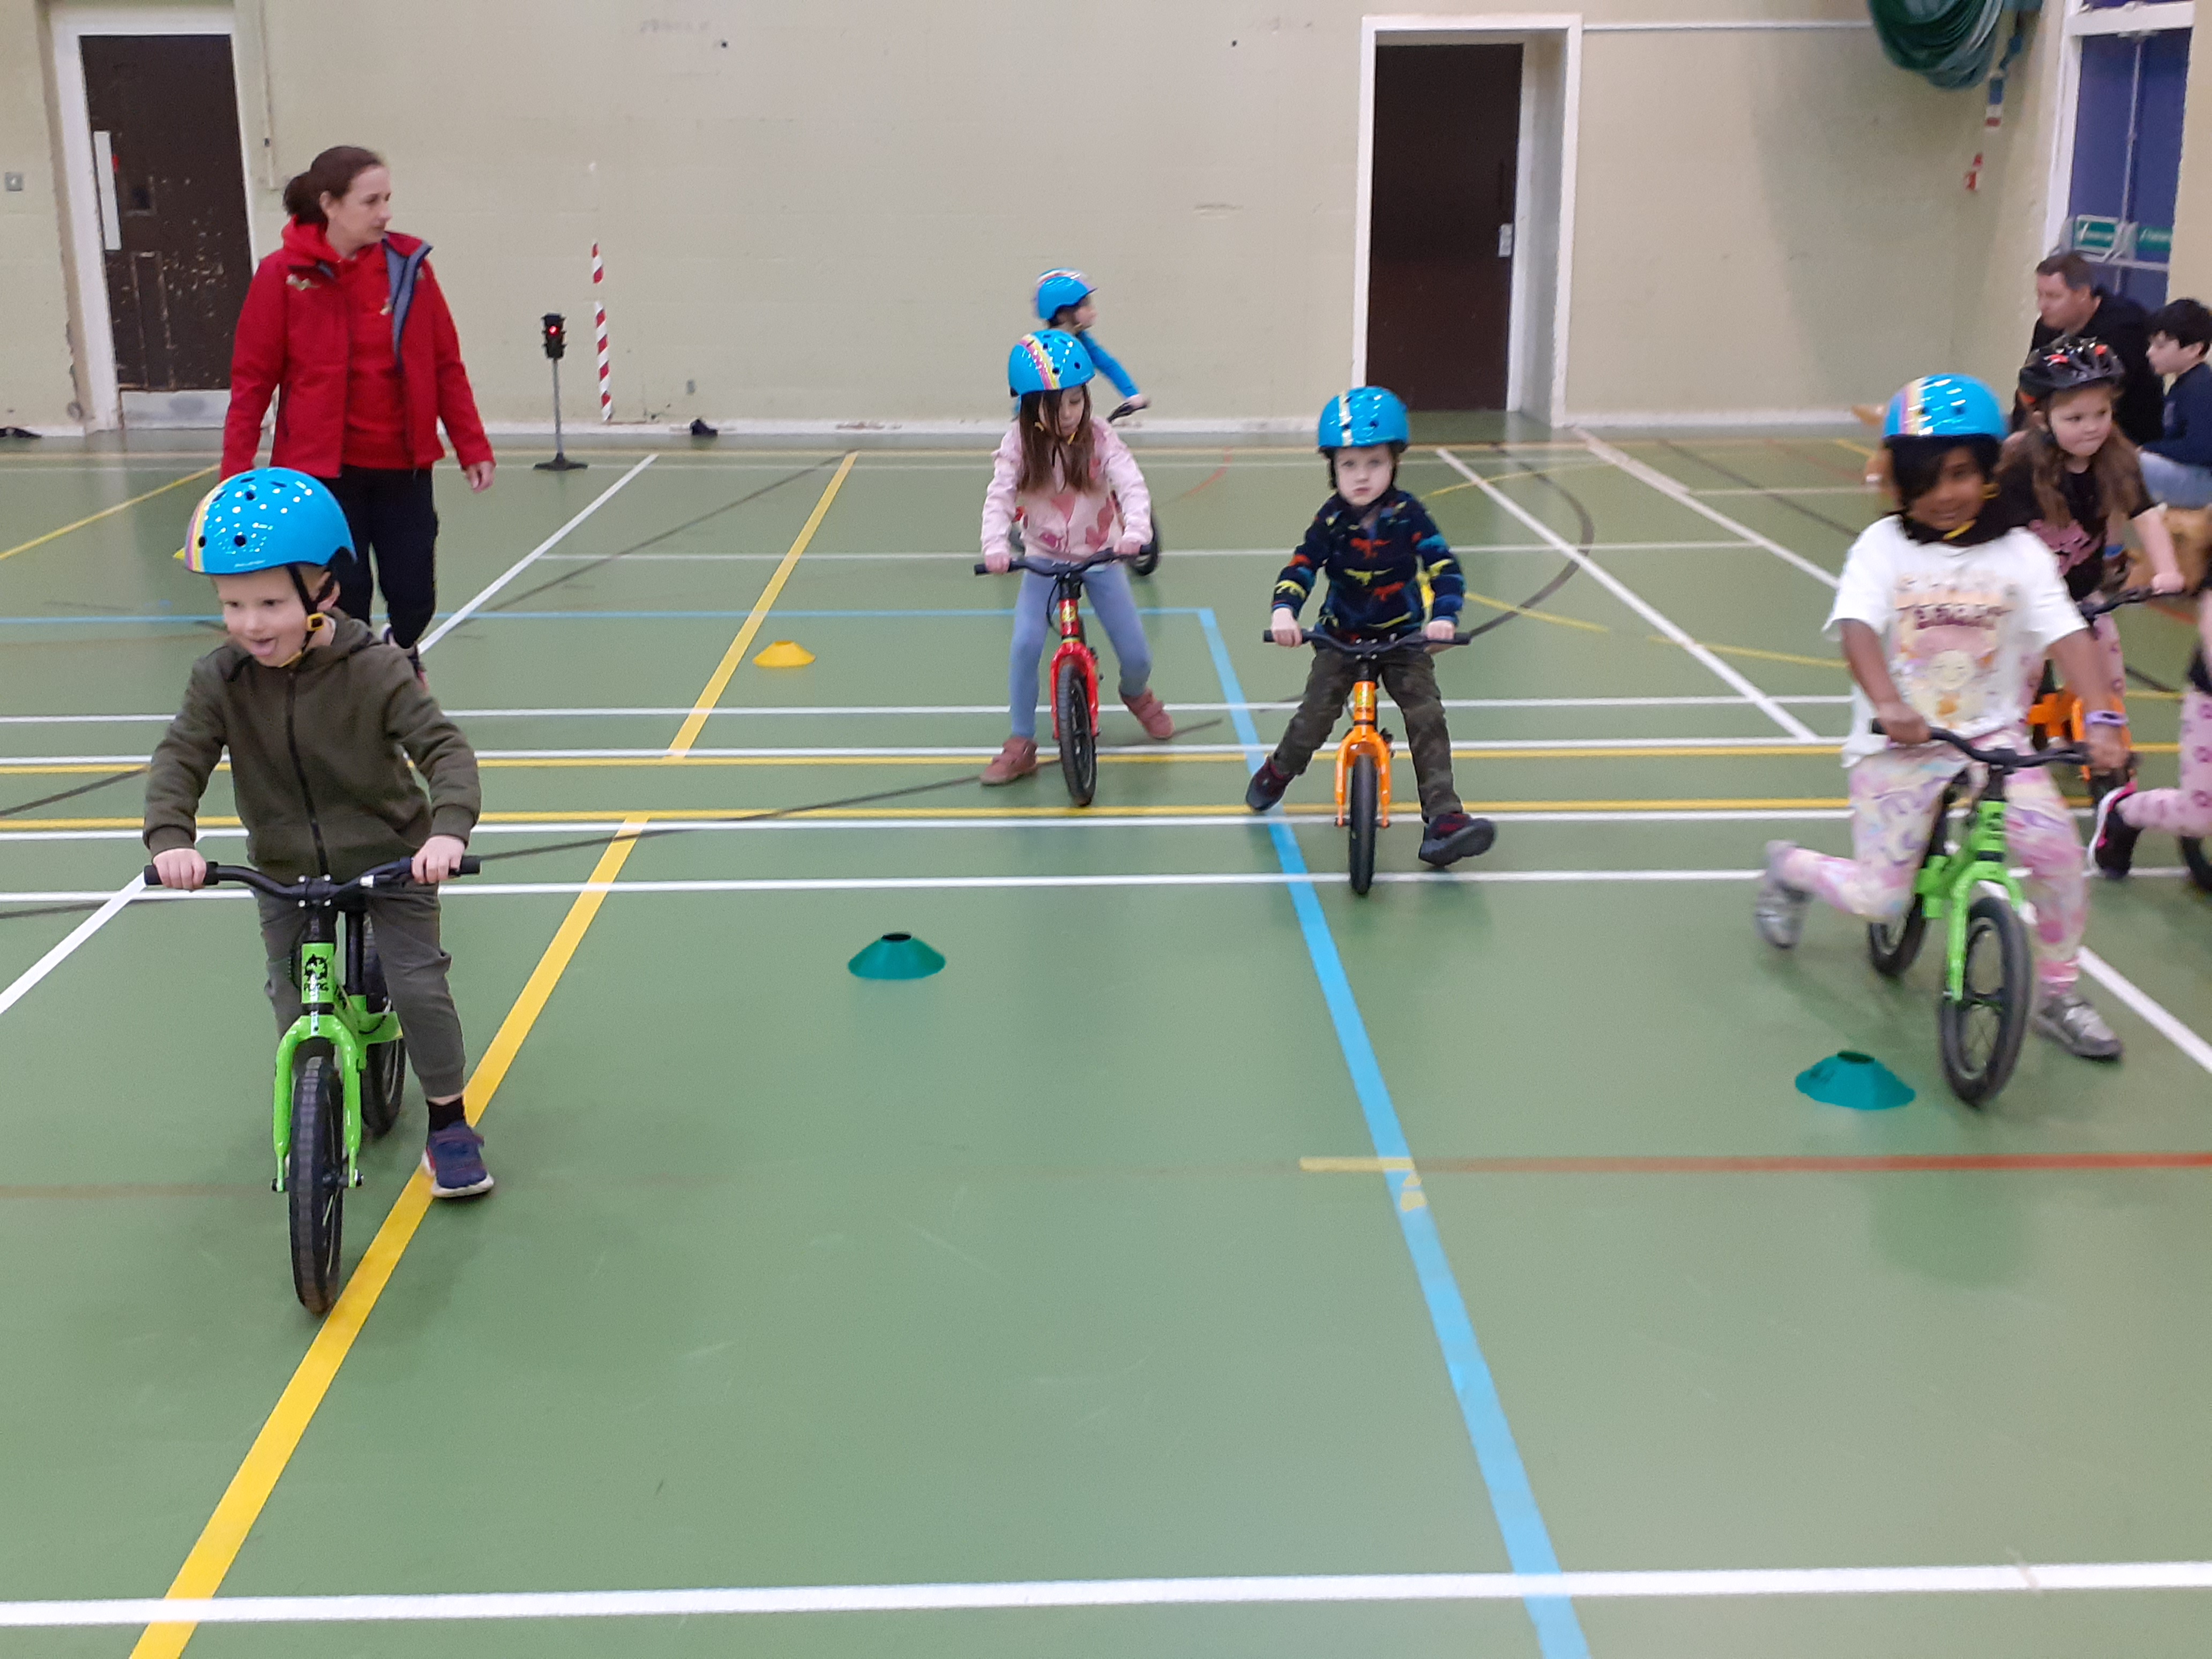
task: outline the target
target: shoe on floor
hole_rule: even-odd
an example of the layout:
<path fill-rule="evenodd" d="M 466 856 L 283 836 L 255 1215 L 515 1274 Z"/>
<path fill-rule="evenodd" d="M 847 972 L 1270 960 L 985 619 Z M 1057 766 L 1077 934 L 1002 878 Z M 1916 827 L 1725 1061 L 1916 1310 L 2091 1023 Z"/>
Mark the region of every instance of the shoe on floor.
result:
<path fill-rule="evenodd" d="M 1784 881 L 1779 873 L 1784 858 L 1796 848 L 1794 842 L 1777 840 L 1767 843 L 1765 872 L 1754 902 L 1754 921 L 1760 936 L 1780 950 L 1794 948 L 1801 939 L 1811 896 Z"/>
<path fill-rule="evenodd" d="M 1166 741 L 1174 735 L 1175 726 L 1170 714 L 1154 692 L 1148 688 L 1133 699 L 1125 696 L 1122 699 L 1126 707 L 1138 720 L 1147 735 L 1155 740 Z"/>
<path fill-rule="evenodd" d="M 987 765 L 981 775 L 981 781 L 987 787 L 1002 786 L 1035 773 L 1038 768 L 1036 744 L 1033 738 L 1009 737 L 999 754 Z"/>
<path fill-rule="evenodd" d="M 1495 841 L 1495 828 L 1490 819 L 1471 817 L 1461 810 L 1443 814 L 1427 825 L 1417 856 L 1431 866 L 1441 869 L 1460 860 L 1487 852 Z"/>
<path fill-rule="evenodd" d="M 2070 988 L 2045 995 L 2039 1000 L 2031 1020 L 2035 1031 L 2057 1042 L 2076 1057 L 2103 1061 L 2116 1060 L 2121 1057 L 2123 1044 L 2095 1010 L 2075 989 Z"/>
<path fill-rule="evenodd" d="M 1292 780 L 1291 775 L 1279 769 L 1270 757 L 1251 775 L 1245 795 L 1245 804 L 1255 812 L 1267 811 L 1279 803 Z"/>
<path fill-rule="evenodd" d="M 2132 781 L 2106 793 L 2097 805 L 2091 843 L 2094 863 L 2107 877 L 2118 879 L 2129 875 L 2140 830 L 2124 821 L 2118 810 L 2120 804 L 2137 792 Z"/>
<path fill-rule="evenodd" d="M 483 1139 L 465 1120 L 430 1133 L 422 1163 L 432 1182 L 431 1191 L 434 1198 L 450 1199 L 479 1194 L 489 1191 L 495 1184 L 480 1156 Z"/>

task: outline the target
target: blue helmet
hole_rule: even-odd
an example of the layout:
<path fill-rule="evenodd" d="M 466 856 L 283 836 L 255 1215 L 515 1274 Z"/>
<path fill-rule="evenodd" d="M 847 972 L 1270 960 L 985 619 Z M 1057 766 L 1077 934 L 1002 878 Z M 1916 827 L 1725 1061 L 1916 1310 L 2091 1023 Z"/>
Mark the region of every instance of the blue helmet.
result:
<path fill-rule="evenodd" d="M 1075 336 L 1059 330 L 1044 330 L 1023 336 L 1012 350 L 1008 365 L 1008 384 L 1012 395 L 1062 390 L 1084 385 L 1094 378 L 1096 368 L 1089 351 Z"/>
<path fill-rule="evenodd" d="M 182 557 L 189 570 L 209 574 L 238 574 L 295 565 L 327 567 L 339 553 L 351 554 L 353 539 L 344 513 L 326 487 L 308 475 L 288 468 L 267 467 L 244 471 L 222 481 L 201 501 L 192 514 Z"/>
<path fill-rule="evenodd" d="M 1035 299 L 1035 308 L 1039 319 L 1049 323 L 1060 309 L 1080 305 L 1095 289 L 1083 272 L 1071 268 L 1058 268 L 1043 272 L 1037 280 Z"/>
<path fill-rule="evenodd" d="M 1914 438 L 1989 439 L 2002 441 L 2009 427 L 1997 398 L 1984 384 L 1968 375 L 1923 376 L 1908 383 L 1890 399 L 1883 428 L 1884 440 Z"/>
<path fill-rule="evenodd" d="M 1325 453 L 1341 448 L 1388 444 L 1401 448 L 1410 442 L 1409 419 L 1405 405 L 1395 394 L 1381 387 L 1362 386 L 1330 398 L 1318 422 L 1317 447 Z"/>

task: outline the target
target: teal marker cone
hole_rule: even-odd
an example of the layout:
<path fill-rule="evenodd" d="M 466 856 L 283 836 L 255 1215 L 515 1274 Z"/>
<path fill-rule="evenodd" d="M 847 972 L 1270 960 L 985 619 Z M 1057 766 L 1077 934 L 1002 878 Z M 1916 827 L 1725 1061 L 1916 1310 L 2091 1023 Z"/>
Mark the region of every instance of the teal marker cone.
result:
<path fill-rule="evenodd" d="M 1882 1110 L 1900 1107 L 1915 1098 L 1915 1091 L 1886 1066 L 1869 1054 L 1844 1050 L 1821 1060 L 1796 1077 L 1796 1086 L 1801 1093 L 1822 1103 L 1863 1111 Z"/>
<path fill-rule="evenodd" d="M 907 933 L 890 933 L 867 945 L 848 963 L 850 972 L 860 977 L 880 980 L 912 980 L 932 975 L 945 966 L 945 957 Z"/>

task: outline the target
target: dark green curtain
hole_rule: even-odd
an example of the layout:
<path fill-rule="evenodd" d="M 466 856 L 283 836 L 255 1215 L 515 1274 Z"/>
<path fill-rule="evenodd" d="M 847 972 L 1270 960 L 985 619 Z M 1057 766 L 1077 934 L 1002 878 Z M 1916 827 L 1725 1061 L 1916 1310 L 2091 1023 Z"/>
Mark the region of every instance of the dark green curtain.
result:
<path fill-rule="evenodd" d="M 2005 19 L 2014 11 L 2029 9 L 2013 0 L 1869 0 L 1871 16 L 1888 58 L 1901 68 L 1922 75 L 1940 88 L 1954 89 L 1977 86 L 1989 78 L 2002 40 Z"/>

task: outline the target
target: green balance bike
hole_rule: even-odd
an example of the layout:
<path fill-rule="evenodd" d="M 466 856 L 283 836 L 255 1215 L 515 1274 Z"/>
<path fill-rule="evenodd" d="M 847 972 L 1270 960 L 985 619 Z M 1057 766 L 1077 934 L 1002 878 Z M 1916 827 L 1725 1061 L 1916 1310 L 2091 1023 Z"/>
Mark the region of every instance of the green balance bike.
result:
<path fill-rule="evenodd" d="M 1947 849 L 1949 815 L 1962 787 L 1957 780 L 1945 791 L 1933 824 L 1910 908 L 1898 920 L 1868 927 L 1869 956 L 1876 970 L 1892 978 L 1901 976 L 1917 958 L 1930 921 L 1944 924 L 1946 975 L 1938 1006 L 1939 1049 L 1947 1082 L 1958 1098 L 1977 1108 L 1986 1105 L 2008 1083 L 2020 1054 L 2037 990 L 2033 945 L 2020 911 L 2026 900 L 2011 867 L 2005 826 L 2007 781 L 2012 774 L 2045 765 L 2086 765 L 2086 751 L 2070 744 L 2023 754 L 2008 748 L 1984 750 L 1948 731 L 1930 726 L 1930 741 L 1945 743 L 1986 769 L 1986 779 L 1968 805 L 1964 835 L 1956 850 Z"/>
<path fill-rule="evenodd" d="M 391 1006 L 366 907 L 368 894 L 413 884 L 410 860 L 378 866 L 345 883 L 319 878 L 282 884 L 250 867 L 209 864 L 204 886 L 238 884 L 303 911 L 306 926 L 293 965 L 303 1012 L 278 1042 L 274 1079 L 274 1189 L 288 1198 L 292 1269 L 297 1299 L 315 1316 L 328 1312 L 339 1291 L 344 1191 L 362 1184 L 358 1160 L 364 1133 L 380 1139 L 399 1116 L 405 1076 L 405 1046 L 398 1016 Z M 463 859 L 458 873 L 477 873 L 478 859 Z M 149 886 L 159 884 L 150 866 L 145 873 Z"/>

